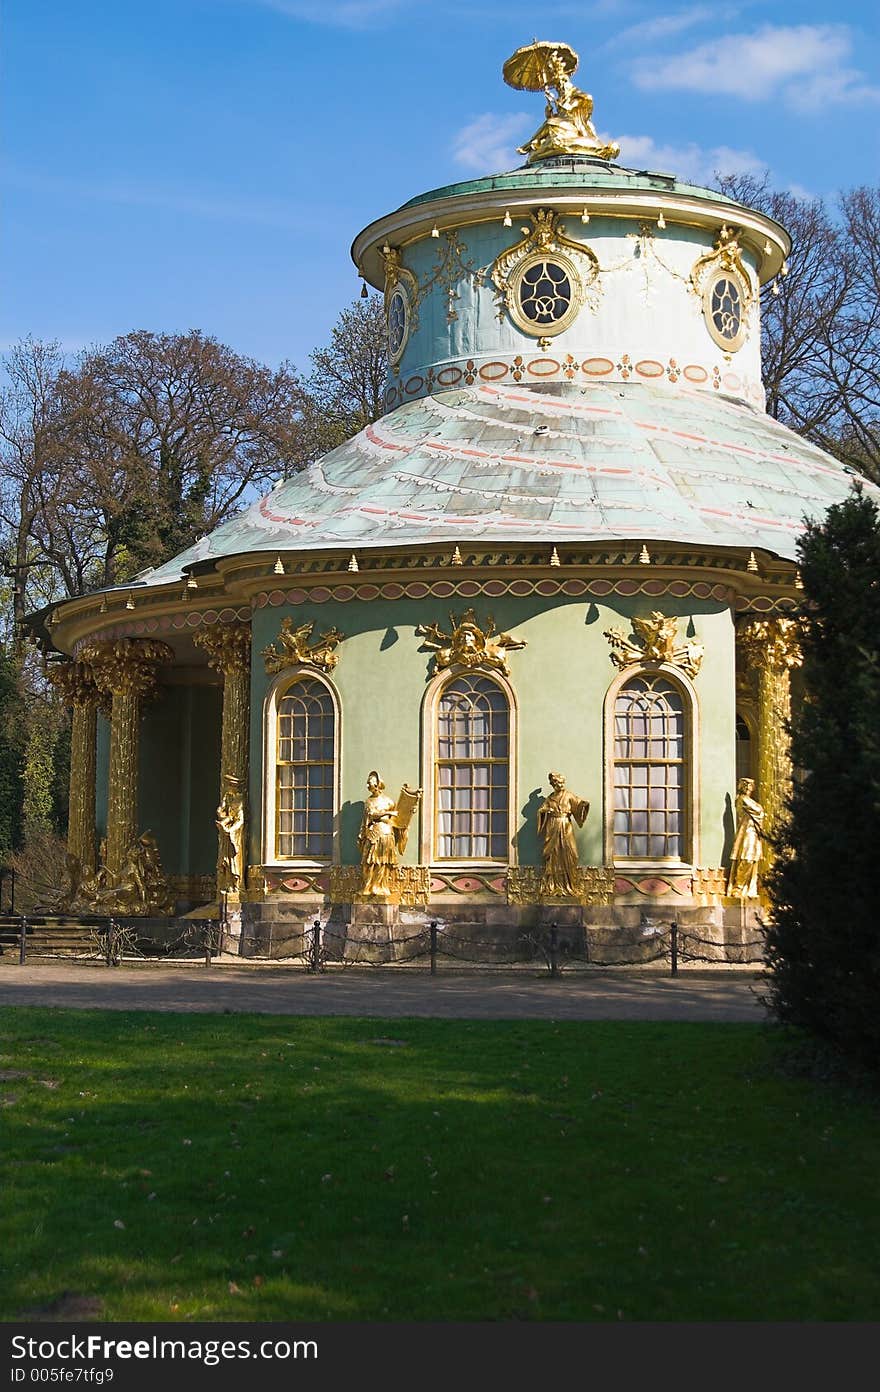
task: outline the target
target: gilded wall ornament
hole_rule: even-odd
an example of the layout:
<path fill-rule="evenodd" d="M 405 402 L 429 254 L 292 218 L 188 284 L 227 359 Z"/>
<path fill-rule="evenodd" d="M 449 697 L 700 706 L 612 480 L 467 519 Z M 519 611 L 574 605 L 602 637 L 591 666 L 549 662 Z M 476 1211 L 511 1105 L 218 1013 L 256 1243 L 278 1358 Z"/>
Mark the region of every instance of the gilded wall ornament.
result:
<path fill-rule="evenodd" d="M 460 297 L 458 286 L 464 280 L 469 280 L 476 289 L 483 284 L 485 270 L 477 267 L 473 260 L 468 257 L 468 249 L 456 230 L 449 230 L 440 235 L 436 261 L 424 282 L 419 286 L 415 303 L 419 305 L 436 285 L 443 290 L 446 298 L 446 323 L 450 324 L 459 318 L 454 304 Z"/>
<path fill-rule="evenodd" d="M 648 661 L 665 662 L 679 667 L 693 678 L 699 673 L 704 654 L 704 646 L 690 637 L 681 644 L 678 640 L 678 619 L 664 616 L 661 611 L 654 611 L 646 618 L 632 617 L 631 624 L 636 637 L 635 641 L 619 629 L 606 630 L 603 634 L 611 646 L 610 658 L 618 669 L 623 669 L 633 664 Z"/>
<path fill-rule="evenodd" d="M 411 333 L 418 327 L 417 309 L 421 298 L 418 281 L 411 271 L 403 266 L 399 248 L 389 247 L 381 251 L 385 272 L 384 299 L 388 345 L 389 362 L 395 374 Z"/>
<path fill-rule="evenodd" d="M 586 302 L 592 287 L 594 299 L 598 292 L 599 261 L 591 248 L 566 236 L 563 231 L 560 215 L 550 210 L 538 209 L 531 214 L 532 228 L 523 228 L 524 238 L 498 255 L 490 269 L 490 277 L 495 287 L 498 319 L 508 312 L 519 328 L 534 336 L 557 335 L 573 322 Z"/>
<path fill-rule="evenodd" d="M 261 653 L 268 674 L 275 674 L 289 667 L 304 664 L 314 666 L 329 674 L 338 664 L 338 655 L 335 650 L 345 635 L 334 626 L 325 632 L 311 645 L 309 641 L 314 625 L 313 620 L 294 628 L 291 617 L 286 617 L 282 621 L 276 644 L 269 644 Z"/>
<path fill-rule="evenodd" d="M 718 232 L 713 250 L 698 258 L 691 270 L 690 281 L 692 291 L 702 299 L 704 320 L 710 335 L 719 347 L 728 352 L 736 352 L 746 340 L 749 327 L 748 317 L 754 298 L 754 293 L 751 276 L 741 257 L 738 234 L 725 224 Z"/>
<path fill-rule="evenodd" d="M 543 91 L 546 97 L 545 120 L 528 142 L 517 151 L 526 155 L 528 164 L 561 155 L 574 154 L 606 160 L 615 160 L 621 151 L 617 143 L 602 144 L 592 123 L 593 101 L 590 95 L 574 87 L 570 77 L 578 67 L 579 57 L 569 45 L 536 41 L 517 50 L 503 65 L 504 82 L 518 90 Z"/>
<path fill-rule="evenodd" d="M 434 672 L 455 666 L 484 667 L 501 671 L 506 677 L 510 674 L 506 653 L 526 647 L 526 642 L 496 631 L 493 617 L 488 616 L 485 629 L 478 624 L 473 608 L 469 608 L 460 617 L 450 613 L 451 632 L 446 633 L 435 623 L 419 625 L 415 632 L 425 640 L 421 646 L 434 651 Z"/>

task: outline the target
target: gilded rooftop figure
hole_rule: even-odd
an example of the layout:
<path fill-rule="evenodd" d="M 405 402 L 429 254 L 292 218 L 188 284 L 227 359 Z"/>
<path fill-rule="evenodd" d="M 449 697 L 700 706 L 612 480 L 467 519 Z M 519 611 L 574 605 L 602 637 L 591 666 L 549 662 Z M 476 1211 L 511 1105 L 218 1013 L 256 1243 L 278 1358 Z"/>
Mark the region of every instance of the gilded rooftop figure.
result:
<path fill-rule="evenodd" d="M 574 86 L 570 78 L 578 66 L 579 56 L 569 45 L 538 41 L 517 50 L 503 65 L 504 82 L 518 90 L 544 91 L 546 97 L 545 120 L 528 142 L 517 151 L 527 156 L 527 164 L 561 155 L 577 154 L 605 160 L 615 160 L 620 152 L 619 144 L 602 144 L 592 123 L 593 97 Z"/>

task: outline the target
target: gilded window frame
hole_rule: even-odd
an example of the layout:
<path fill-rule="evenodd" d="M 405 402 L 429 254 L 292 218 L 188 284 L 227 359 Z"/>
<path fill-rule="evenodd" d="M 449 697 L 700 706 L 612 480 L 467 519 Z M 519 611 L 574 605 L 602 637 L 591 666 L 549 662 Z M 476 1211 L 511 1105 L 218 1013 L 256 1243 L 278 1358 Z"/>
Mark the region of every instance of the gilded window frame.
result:
<path fill-rule="evenodd" d="M 341 801 L 342 774 L 341 763 L 342 735 L 341 727 L 342 715 L 339 693 L 332 681 L 315 667 L 307 664 L 299 664 L 287 668 L 276 676 L 265 695 L 263 709 L 263 758 L 262 781 L 263 796 L 262 841 L 263 867 L 277 869 L 319 869 L 340 863 L 340 847 L 339 824 Z M 332 702 L 334 719 L 331 853 L 327 858 L 303 857 L 283 857 L 278 854 L 277 819 L 277 760 L 279 704 L 294 685 L 308 679 L 314 679 L 328 691 Z"/>
<path fill-rule="evenodd" d="M 510 273 L 507 300 L 508 311 L 516 326 L 532 338 L 554 337 L 571 327 L 578 317 L 584 304 L 586 293 L 582 275 L 573 258 L 564 251 L 534 250 L 522 259 Z M 536 324 L 523 313 L 520 304 L 519 293 L 524 275 L 535 265 L 547 262 L 555 262 L 561 265 L 569 279 L 572 295 L 570 307 L 560 319 L 548 324 Z"/>
<path fill-rule="evenodd" d="M 421 740 L 422 797 L 420 828 L 420 863 L 441 869 L 446 873 L 459 869 L 503 869 L 517 864 L 517 811 L 519 804 L 519 756 L 518 745 L 519 711 L 515 690 L 510 682 L 500 671 L 488 667 L 457 664 L 436 674 L 426 688 L 422 703 Z M 436 809 L 436 778 L 439 704 L 445 687 L 462 677 L 483 677 L 495 683 L 506 697 L 508 706 L 508 781 L 507 860 L 489 857 L 468 859 L 440 859 Z"/>
<path fill-rule="evenodd" d="M 700 824 L 701 820 L 700 777 L 700 710 L 698 693 L 687 675 L 677 666 L 664 662 L 634 663 L 618 672 L 606 691 L 603 713 L 603 848 L 605 865 L 629 869 L 689 869 L 700 864 Z M 617 697 L 622 687 L 635 678 L 649 679 L 663 676 L 679 689 L 682 696 L 685 728 L 685 748 L 690 754 L 683 761 L 686 772 L 683 782 L 684 796 L 684 855 L 680 858 L 642 858 L 616 857 L 614 849 L 614 829 L 615 709 Z"/>

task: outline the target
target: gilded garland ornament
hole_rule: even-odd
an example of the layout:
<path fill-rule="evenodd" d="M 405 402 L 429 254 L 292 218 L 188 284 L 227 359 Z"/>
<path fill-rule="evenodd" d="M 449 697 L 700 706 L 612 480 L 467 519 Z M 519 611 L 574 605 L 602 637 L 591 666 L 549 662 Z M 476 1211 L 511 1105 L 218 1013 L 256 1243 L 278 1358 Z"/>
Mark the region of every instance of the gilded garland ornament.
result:
<path fill-rule="evenodd" d="M 479 625 L 473 608 L 468 608 L 461 616 L 450 613 L 451 632 L 445 632 L 435 623 L 419 625 L 415 633 L 424 639 L 422 647 L 434 651 L 434 672 L 455 666 L 480 667 L 499 670 L 506 676 L 510 675 L 506 652 L 525 648 L 526 640 L 517 640 L 507 633 L 496 632 L 493 616 L 488 616 L 485 628 Z"/>
<path fill-rule="evenodd" d="M 543 91 L 546 97 L 545 120 L 532 137 L 518 152 L 527 156 L 528 165 L 561 155 L 581 155 L 603 160 L 615 160 L 621 151 L 618 143 L 601 143 L 592 121 L 593 97 L 574 86 L 570 78 L 578 67 L 579 57 L 569 45 L 544 41 L 536 41 L 519 49 L 503 64 L 503 76 L 506 83 L 519 90 Z"/>
<path fill-rule="evenodd" d="M 267 673 L 275 674 L 289 667 L 303 664 L 315 666 L 327 674 L 336 667 L 339 659 L 335 650 L 345 635 L 334 626 L 325 632 L 313 643 L 309 643 L 314 625 L 313 621 L 294 627 L 291 617 L 286 617 L 282 622 L 276 643 L 268 645 L 261 653 Z"/>
<path fill-rule="evenodd" d="M 699 673 L 704 654 L 704 645 L 690 637 L 682 643 L 678 640 L 678 619 L 664 616 L 661 611 L 654 611 L 646 618 L 632 617 L 631 625 L 636 637 L 635 641 L 619 629 L 606 630 L 603 634 L 611 646 L 610 659 L 620 671 L 633 664 L 648 661 L 662 662 L 677 666 L 693 678 Z"/>

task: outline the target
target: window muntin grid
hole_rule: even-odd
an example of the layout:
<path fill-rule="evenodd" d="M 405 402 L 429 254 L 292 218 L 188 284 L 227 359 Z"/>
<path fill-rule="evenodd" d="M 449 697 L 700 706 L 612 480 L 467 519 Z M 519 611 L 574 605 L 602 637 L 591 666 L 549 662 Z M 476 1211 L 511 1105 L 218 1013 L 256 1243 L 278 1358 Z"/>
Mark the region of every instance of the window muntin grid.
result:
<path fill-rule="evenodd" d="M 495 682 L 485 677 L 459 677 L 444 688 L 437 709 L 435 776 L 435 849 L 439 860 L 506 860 L 508 855 L 510 770 L 509 763 L 510 715 L 506 694 Z"/>
<path fill-rule="evenodd" d="M 333 813 L 335 770 L 335 716 L 332 698 L 327 688 L 315 678 L 304 678 L 296 682 L 277 703 L 276 802 L 276 854 L 279 859 L 330 860 L 332 851 Z"/>
<path fill-rule="evenodd" d="M 613 838 L 615 858 L 634 859 L 681 860 L 685 858 L 685 823 L 686 729 L 682 693 L 663 676 L 630 678 L 616 695 L 614 717 L 613 805 L 614 809 Z"/>

